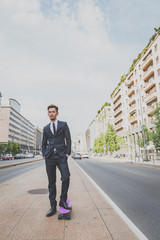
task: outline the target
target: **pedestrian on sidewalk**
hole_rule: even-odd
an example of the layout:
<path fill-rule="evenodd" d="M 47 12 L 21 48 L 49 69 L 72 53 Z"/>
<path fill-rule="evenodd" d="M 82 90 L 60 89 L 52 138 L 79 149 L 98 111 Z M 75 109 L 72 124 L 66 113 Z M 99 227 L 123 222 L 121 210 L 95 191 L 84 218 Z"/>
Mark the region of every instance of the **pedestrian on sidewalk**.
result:
<path fill-rule="evenodd" d="M 57 117 L 59 113 L 58 111 L 58 107 L 57 106 L 52 104 L 48 106 L 47 111 L 48 109 L 48 115 L 50 119 L 50 123 L 44 127 L 43 131 L 42 150 L 42 154 L 45 159 L 46 169 L 46 170 L 48 177 L 48 182 L 49 196 L 51 207 L 51 209 L 47 212 L 46 216 L 48 217 L 53 215 L 57 210 L 56 191 L 56 168 L 57 166 L 61 174 L 61 179 L 62 183 L 60 200 L 59 205 L 60 206 L 66 209 L 71 209 L 71 207 L 67 204 L 66 199 L 67 201 L 67 195 L 69 187 L 70 178 L 70 174 L 67 160 L 71 152 L 71 138 L 69 129 L 67 124 L 68 123 L 57 120 Z"/>

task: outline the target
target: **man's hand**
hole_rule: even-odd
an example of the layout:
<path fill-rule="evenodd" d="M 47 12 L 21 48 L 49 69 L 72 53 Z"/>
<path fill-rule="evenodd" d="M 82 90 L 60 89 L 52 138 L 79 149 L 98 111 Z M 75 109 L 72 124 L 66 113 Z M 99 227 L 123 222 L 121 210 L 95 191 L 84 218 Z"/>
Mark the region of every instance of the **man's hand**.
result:
<path fill-rule="evenodd" d="M 69 156 L 70 155 L 66 154 L 68 160 L 69 157 Z"/>

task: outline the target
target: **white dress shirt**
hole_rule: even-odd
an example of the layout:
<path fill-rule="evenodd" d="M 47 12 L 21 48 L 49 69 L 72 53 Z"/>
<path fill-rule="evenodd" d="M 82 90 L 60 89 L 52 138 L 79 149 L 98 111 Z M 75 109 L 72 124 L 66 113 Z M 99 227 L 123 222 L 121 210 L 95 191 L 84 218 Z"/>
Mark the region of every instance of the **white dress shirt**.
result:
<path fill-rule="evenodd" d="M 54 134 L 53 123 L 51 121 L 50 125 L 50 129 L 54 136 Z M 56 131 L 57 131 L 58 120 L 57 120 L 54 122 Z"/>

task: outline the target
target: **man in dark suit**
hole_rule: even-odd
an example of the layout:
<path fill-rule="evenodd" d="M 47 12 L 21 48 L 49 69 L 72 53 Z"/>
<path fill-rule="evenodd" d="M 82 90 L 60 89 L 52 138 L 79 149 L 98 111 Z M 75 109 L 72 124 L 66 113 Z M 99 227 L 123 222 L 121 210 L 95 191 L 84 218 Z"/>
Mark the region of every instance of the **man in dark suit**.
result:
<path fill-rule="evenodd" d="M 68 126 L 66 122 L 59 121 L 57 120 L 58 112 L 58 107 L 55 105 L 49 105 L 47 109 L 48 109 L 48 115 L 51 121 L 51 123 L 50 123 L 44 127 L 43 131 L 42 150 L 42 154 L 45 159 L 46 167 L 46 171 L 48 176 L 48 180 L 49 184 L 48 184 L 50 204 L 51 204 L 51 209 L 47 212 L 46 216 L 48 217 L 53 215 L 57 210 L 56 191 L 56 168 L 57 166 L 61 174 L 61 178 L 62 184 L 60 200 L 59 205 L 60 206 L 64 207 L 66 209 L 71 209 L 71 207 L 67 205 L 66 199 L 67 201 L 67 194 L 69 186 L 70 176 L 67 160 L 71 152 L 71 139 L 70 132 Z"/>

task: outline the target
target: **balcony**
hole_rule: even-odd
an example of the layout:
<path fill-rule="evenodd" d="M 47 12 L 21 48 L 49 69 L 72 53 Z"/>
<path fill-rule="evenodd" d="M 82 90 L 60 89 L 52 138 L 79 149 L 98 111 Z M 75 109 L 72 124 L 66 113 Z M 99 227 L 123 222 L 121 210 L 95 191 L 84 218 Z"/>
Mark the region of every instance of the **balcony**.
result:
<path fill-rule="evenodd" d="M 121 110 L 122 112 L 122 105 L 120 103 L 120 107 L 115 110 L 114 112 L 114 116 L 117 115 Z"/>
<path fill-rule="evenodd" d="M 127 84 L 130 85 L 131 88 L 133 84 L 134 86 L 134 81 L 132 77 L 130 80 L 128 80 Z"/>
<path fill-rule="evenodd" d="M 142 68 L 143 70 L 147 68 L 148 65 L 152 62 L 153 62 L 153 56 L 151 52 L 149 55 L 148 53 L 148 55 L 145 59 L 144 61 L 143 59 Z"/>
<path fill-rule="evenodd" d="M 119 100 L 120 98 L 121 100 L 121 93 L 119 92 L 115 97 L 114 102 L 113 100 L 113 104 L 116 104 Z"/>
<path fill-rule="evenodd" d="M 155 77 L 153 76 L 154 77 L 150 77 L 148 81 L 145 82 L 144 87 L 144 91 L 146 92 L 151 86 L 154 82 L 155 81 Z"/>
<path fill-rule="evenodd" d="M 143 78 L 144 82 L 148 77 L 149 79 L 149 75 L 150 77 L 153 73 L 154 75 L 154 70 L 153 65 L 150 65 L 146 70 L 146 72 L 145 70 L 143 74 Z"/>
<path fill-rule="evenodd" d="M 134 105 L 129 106 L 128 112 L 130 113 L 136 110 L 136 104 L 132 104 Z"/>
<path fill-rule="evenodd" d="M 118 107 L 118 105 L 122 104 L 121 103 L 121 99 L 122 101 L 121 97 L 114 105 L 114 109 Z"/>
<path fill-rule="evenodd" d="M 135 101 L 135 94 L 133 94 L 128 98 L 127 102 L 129 105 L 133 102 Z"/>
<path fill-rule="evenodd" d="M 114 124 L 115 124 L 122 119 L 123 121 L 123 115 L 121 114 L 117 116 L 114 120 Z"/>
<path fill-rule="evenodd" d="M 133 80 L 133 72 L 131 72 L 127 77 L 127 79 L 126 79 L 128 83 L 132 80 Z"/>
<path fill-rule="evenodd" d="M 146 94 L 145 100 L 146 104 L 147 104 L 157 98 L 157 92 L 155 88 L 154 87 L 154 91 L 152 91 L 148 94 Z"/>
<path fill-rule="evenodd" d="M 120 93 L 120 89 L 117 89 L 112 98 L 113 101 L 117 100 L 116 99 L 116 97 L 117 99 Z"/>
<path fill-rule="evenodd" d="M 121 104 L 121 100 L 122 99 L 118 100 L 114 106 L 114 112 Z"/>
<path fill-rule="evenodd" d="M 118 131 L 122 129 L 123 129 L 123 122 L 122 120 L 119 124 L 115 125 L 115 130 Z"/>
<path fill-rule="evenodd" d="M 129 115 L 129 121 L 132 125 L 134 122 L 137 122 L 137 114 L 135 114 L 132 116 Z"/>
<path fill-rule="evenodd" d="M 147 113 L 147 115 L 151 115 L 155 110 L 156 106 L 156 104 L 152 104 L 151 106 L 148 106 L 146 111 Z"/>
<path fill-rule="evenodd" d="M 128 96 L 130 96 L 135 93 L 135 91 L 134 86 L 133 86 L 129 88 L 128 91 Z"/>

